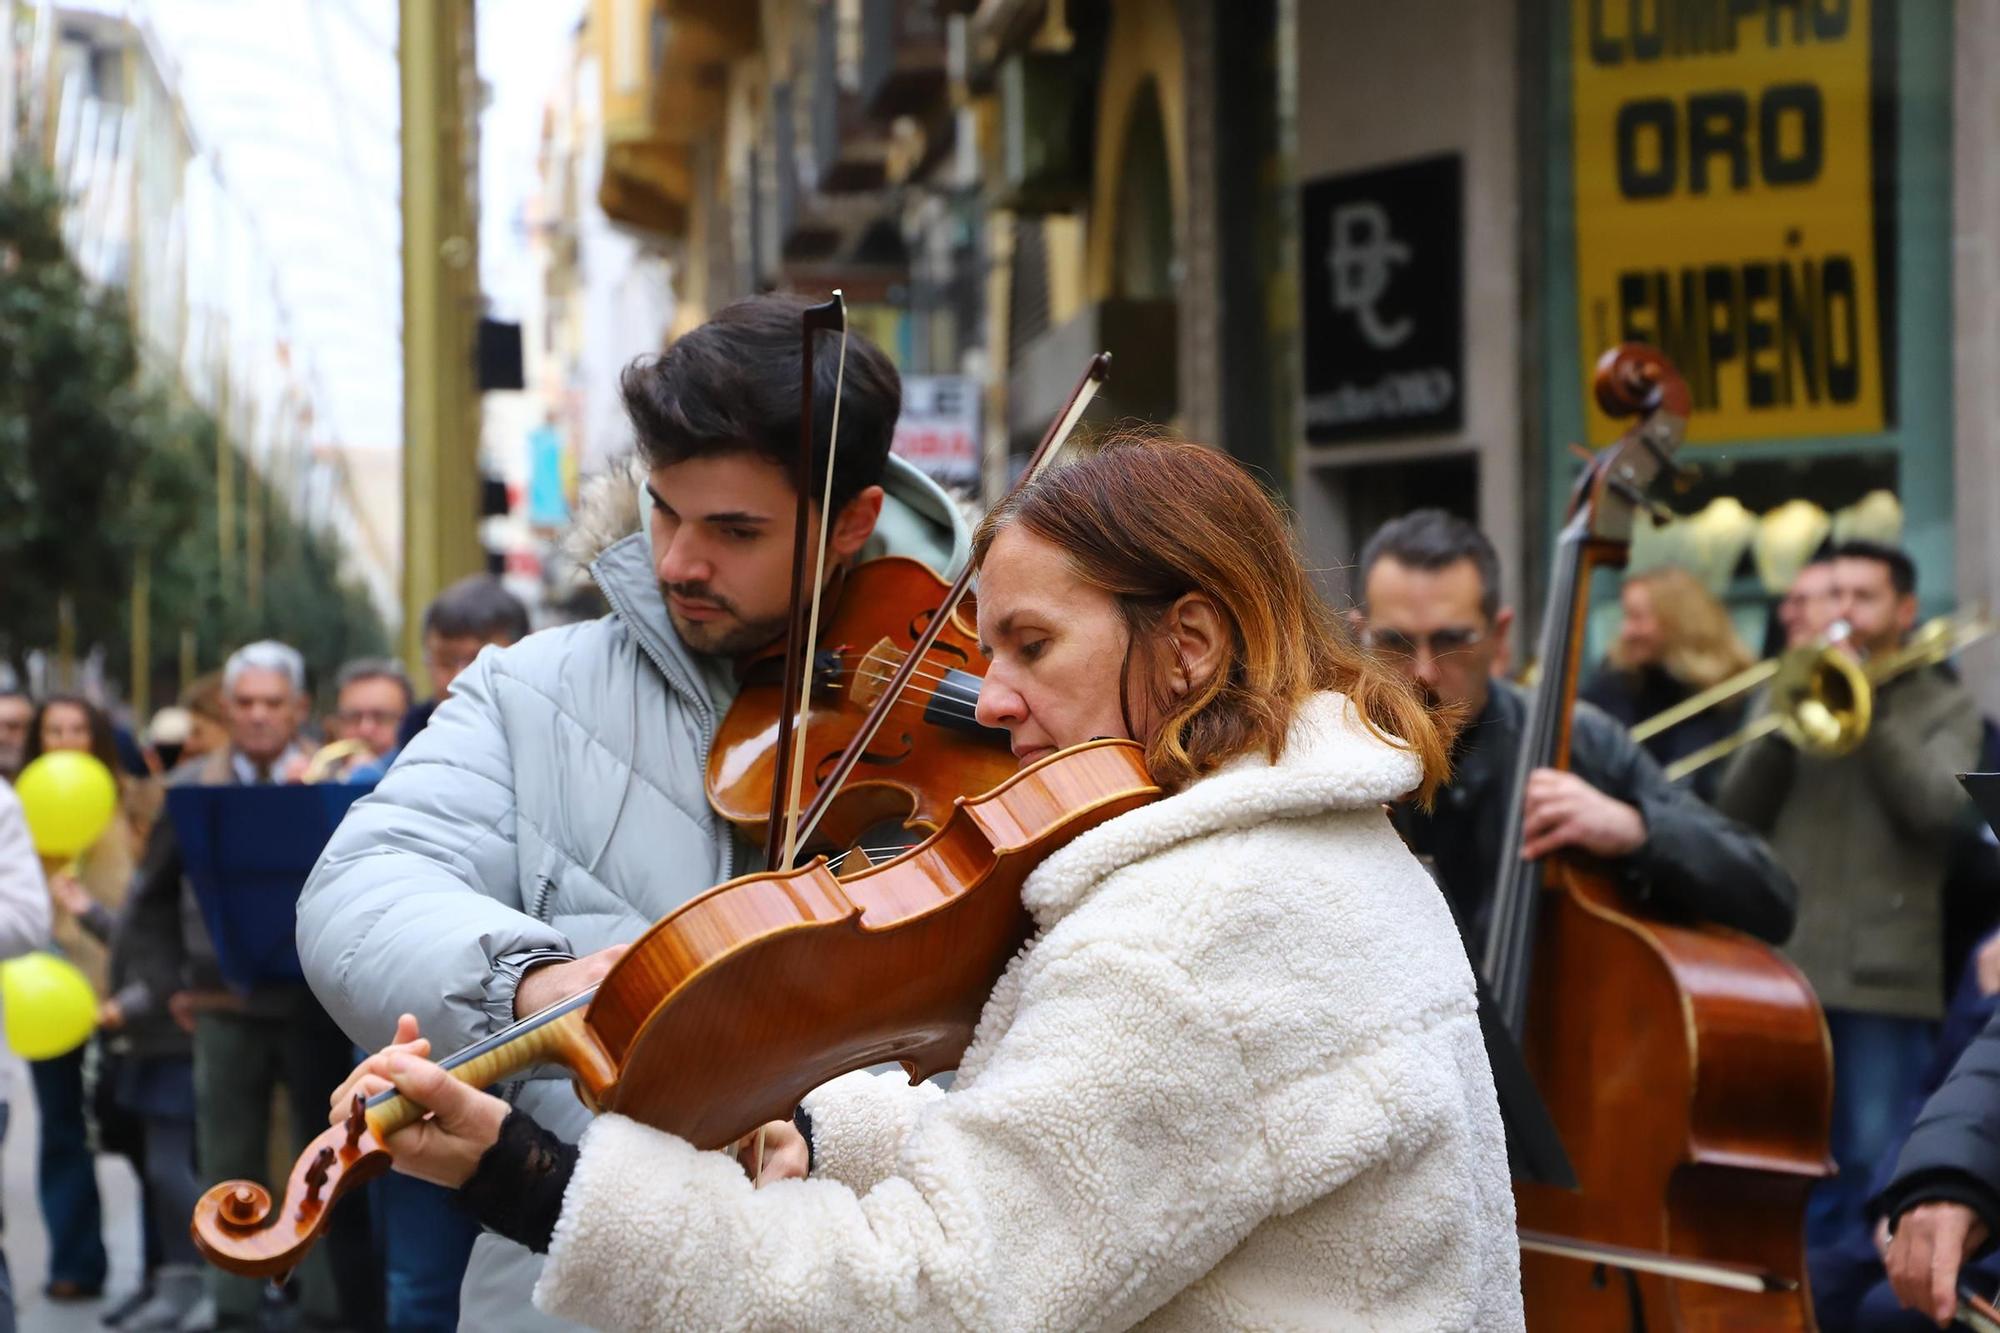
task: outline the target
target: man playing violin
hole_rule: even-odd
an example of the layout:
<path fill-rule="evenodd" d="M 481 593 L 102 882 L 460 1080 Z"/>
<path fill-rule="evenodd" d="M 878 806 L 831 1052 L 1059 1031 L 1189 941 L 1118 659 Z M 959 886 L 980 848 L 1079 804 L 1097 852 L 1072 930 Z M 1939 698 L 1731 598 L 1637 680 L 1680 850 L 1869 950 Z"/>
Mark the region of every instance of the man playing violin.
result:
<path fill-rule="evenodd" d="M 479 654 L 421 734 L 339 829 L 299 902 L 298 944 L 307 977 L 329 1011 L 359 1044 L 380 1047 L 405 1011 L 444 1049 L 461 1047 L 598 982 L 627 943 L 684 900 L 753 868 L 726 823 L 710 810 L 703 777 L 710 743 L 736 692 L 736 661 L 784 638 L 790 595 L 801 372 L 801 299 L 768 295 L 736 303 L 623 375 L 622 394 L 647 476 L 624 536 L 591 567 L 612 613 Z M 900 379 L 884 354 L 860 335 L 848 336 L 829 518 L 819 512 L 834 412 L 838 335 L 819 334 L 815 350 L 813 532 L 826 520 L 829 568 L 839 569 L 883 553 L 912 556 L 948 573 L 965 561 L 970 534 L 948 496 L 888 451 L 900 404 Z M 522 1248 L 488 1234 L 476 1245 L 463 1290 L 462 1325 L 493 1330 L 551 1327 L 528 1300 L 541 1262 Z M 580 1136 L 589 1116 L 564 1079 L 528 1081 L 514 1101 L 565 1139 Z"/>
<path fill-rule="evenodd" d="M 1364 596 L 1356 616 L 1367 642 L 1432 702 L 1461 710 L 1465 722 L 1454 750 L 1452 779 L 1429 811 L 1405 805 L 1396 811 L 1396 821 L 1418 855 L 1429 857 L 1476 959 L 1484 940 L 1526 700 L 1512 685 L 1495 679 L 1494 663 L 1502 658 L 1515 616 L 1499 604 L 1497 557 L 1489 540 L 1472 525 L 1441 510 L 1427 508 L 1393 520 L 1368 539 L 1358 566 Z M 1796 894 L 1791 880 L 1758 836 L 1666 781 L 1658 766 L 1611 718 L 1580 702 L 1572 722 L 1572 771 L 1540 770 L 1530 776 L 1525 797 L 1524 854 L 1535 859 L 1569 849 L 1617 864 L 1632 895 L 1661 910 L 1737 928 L 1777 944 L 1792 928 Z"/>

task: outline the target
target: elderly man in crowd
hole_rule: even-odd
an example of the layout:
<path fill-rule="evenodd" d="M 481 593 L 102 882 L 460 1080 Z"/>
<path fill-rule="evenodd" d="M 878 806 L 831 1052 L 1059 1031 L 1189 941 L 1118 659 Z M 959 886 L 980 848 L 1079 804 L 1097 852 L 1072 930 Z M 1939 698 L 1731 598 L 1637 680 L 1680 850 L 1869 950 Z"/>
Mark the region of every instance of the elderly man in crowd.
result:
<path fill-rule="evenodd" d="M 152 995 L 171 997 L 175 1018 L 193 1033 L 198 1158 L 207 1183 L 232 1178 L 262 1179 L 269 1173 L 272 1099 L 279 1083 L 285 1086 L 295 1153 L 325 1126 L 327 1098 L 351 1067 L 351 1047 L 304 985 L 268 986 L 246 991 L 226 987 L 191 888 L 185 880 L 179 843 L 171 820 L 160 820 L 133 890 L 133 934 L 147 945 L 133 964 Z M 296 733 L 305 712 L 305 670 L 300 653 L 285 645 L 267 640 L 240 649 L 228 659 L 221 681 L 229 744 L 174 771 L 169 785 L 250 786 L 283 783 L 304 764 Z M 366 1326 L 373 1313 L 356 1305 L 373 1297 L 366 1210 L 352 1199 L 333 1214 L 329 1255 L 310 1256 L 299 1269 L 301 1315 L 308 1327 Z M 210 1271 L 210 1281 L 220 1329 L 254 1329 L 260 1318 L 263 1282 Z"/>

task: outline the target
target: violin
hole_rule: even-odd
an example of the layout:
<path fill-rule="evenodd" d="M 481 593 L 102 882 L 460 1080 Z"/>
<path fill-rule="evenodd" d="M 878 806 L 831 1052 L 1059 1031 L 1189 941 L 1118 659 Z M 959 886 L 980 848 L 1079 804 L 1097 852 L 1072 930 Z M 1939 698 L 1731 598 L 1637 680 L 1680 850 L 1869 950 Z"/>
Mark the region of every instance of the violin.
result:
<path fill-rule="evenodd" d="M 538 1013 L 440 1062 L 459 1079 L 481 1088 L 549 1063 L 569 1070 L 585 1103 L 677 1134 L 701 1148 L 723 1148 L 771 1120 L 788 1118 L 805 1093 L 841 1074 L 888 1061 L 902 1061 L 915 1082 L 957 1065 L 993 985 L 1032 928 L 1019 892 L 1042 857 L 1078 835 L 1158 797 L 1136 742 L 1104 739 L 1050 755 L 979 798 L 958 801 L 937 834 L 895 859 L 837 879 L 822 857 L 799 869 L 750 875 L 713 888 L 659 921 L 624 954 L 598 986 Z M 338 1199 L 391 1166 L 387 1138 L 425 1113 L 398 1094 L 386 1091 L 367 1101 L 358 1092 L 344 1123 L 320 1133 L 294 1165 L 279 1205 L 254 1181 L 224 1182 L 200 1197 L 191 1223 L 195 1242 L 208 1261 L 243 1276 L 278 1276 L 293 1270 L 322 1232 Z"/>
<path fill-rule="evenodd" d="M 1703 1329 L 1808 1330 L 1816 1327 L 1806 1282 L 1804 1218 L 1807 1195 L 1833 1169 L 1828 1150 L 1832 1090 L 1828 1040 L 1820 1005 L 1799 970 L 1763 942 L 1724 927 L 1667 922 L 1632 904 L 1602 863 L 1568 852 L 1537 864 L 1520 859 L 1527 776 L 1539 767 L 1565 768 L 1593 573 L 1624 565 L 1635 511 L 1677 447 L 1691 405 L 1687 386 L 1670 362 L 1653 348 L 1627 343 L 1600 358 L 1594 391 L 1606 413 L 1635 420 L 1621 438 L 1595 456 L 1578 482 L 1555 553 L 1539 652 L 1542 668 L 1525 720 L 1483 970 L 1501 1019 L 1518 1040 L 1575 1172 L 1575 1188 L 1519 1179 L 1515 1187 L 1528 1327 L 1535 1330 Z"/>
<path fill-rule="evenodd" d="M 837 758 L 812 764 L 818 786 L 810 808 L 800 809 L 814 716 L 806 648 L 822 641 L 806 591 L 824 588 L 823 568 L 808 582 L 804 519 L 812 444 L 813 340 L 819 328 L 846 326 L 838 295 L 807 313 L 794 569 L 797 573 L 782 695 L 774 706 L 768 869 L 721 884 L 670 913 L 632 945 L 597 986 L 523 1020 L 439 1062 L 463 1082 L 483 1087 L 545 1063 L 568 1069 L 585 1104 L 676 1133 L 702 1148 L 722 1148 L 771 1120 L 788 1116 L 805 1093 L 842 1073 L 899 1060 L 915 1081 L 956 1066 L 992 987 L 1031 930 L 1020 887 L 1044 857 L 1076 836 L 1160 796 L 1144 769 L 1142 747 L 1131 741 L 1097 740 L 1057 753 L 1010 775 L 981 797 L 953 799 L 930 838 L 893 859 L 837 879 L 823 857 L 791 869 L 792 854 L 834 806 L 924 662 L 932 662 L 971 580 L 966 569 L 922 622 Z M 390 1090 L 369 1099 L 357 1093 L 343 1122 L 320 1134 L 295 1164 L 279 1200 L 254 1181 L 223 1182 L 201 1196 L 191 1224 L 196 1245 L 212 1264 L 248 1276 L 289 1273 L 321 1234 L 338 1199 L 391 1165 L 388 1138 L 424 1111 Z M 1104 377 L 1109 357 L 1097 356 L 1016 485 L 1025 484 L 1068 436 Z"/>
<path fill-rule="evenodd" d="M 974 715 L 985 665 L 971 612 L 963 603 L 948 617 L 892 710 L 882 733 L 861 751 L 853 776 L 820 823 L 812 846 L 841 850 L 857 847 L 865 830 L 893 820 L 912 828 L 937 829 L 945 821 L 954 795 L 993 788 L 1016 771 L 1006 732 L 981 726 Z M 859 564 L 843 578 L 835 613 L 823 630 L 811 663 L 807 783 L 814 793 L 824 788 L 843 751 L 945 601 L 950 586 L 920 561 L 889 555 Z M 785 698 L 773 656 L 746 665 L 737 697 L 716 730 L 705 778 L 713 809 L 761 843 L 769 836 L 767 814 L 778 762 L 777 719 Z"/>

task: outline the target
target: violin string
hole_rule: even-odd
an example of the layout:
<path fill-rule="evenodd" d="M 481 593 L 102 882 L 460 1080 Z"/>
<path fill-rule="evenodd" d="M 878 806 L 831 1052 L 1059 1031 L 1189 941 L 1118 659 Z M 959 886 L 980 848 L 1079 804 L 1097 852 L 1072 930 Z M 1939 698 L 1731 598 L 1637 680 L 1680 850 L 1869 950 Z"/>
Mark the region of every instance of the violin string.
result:
<path fill-rule="evenodd" d="M 932 696 L 965 697 L 963 693 L 953 691 L 954 682 L 945 677 L 926 677 L 919 672 L 910 679 L 922 678 L 934 682 L 936 688 L 922 689 L 912 684 L 906 684 L 905 692 L 915 691 Z M 885 672 L 874 667 L 856 668 L 851 674 L 857 682 L 864 680 L 885 686 L 891 682 L 893 673 Z M 976 684 L 971 693 L 971 698 L 977 699 Z"/>
<path fill-rule="evenodd" d="M 907 689 L 892 707 L 918 706 L 922 700 L 929 699 L 934 701 L 921 706 L 927 711 L 935 709 L 940 716 L 963 721 L 977 721 L 976 709 L 964 701 L 938 691 Z M 824 687 L 833 690 L 852 688 L 836 683 Z"/>
<path fill-rule="evenodd" d="M 857 670 L 850 672 L 825 673 L 821 678 L 825 683 L 825 688 L 837 689 L 842 688 L 854 689 L 863 681 L 884 685 L 889 678 L 876 672 Z M 906 685 L 902 695 L 906 697 L 938 699 L 941 703 L 959 703 L 969 708 L 976 706 L 977 697 L 976 693 L 969 697 L 950 688 L 928 688 Z M 854 679 L 843 686 L 842 676 L 850 676 Z"/>
<path fill-rule="evenodd" d="M 837 874 L 849 859 L 858 852 L 867 855 L 872 863 L 878 863 L 883 859 L 898 856 L 910 850 L 909 846 L 891 845 L 879 847 L 856 847 L 840 853 L 829 860 L 829 870 Z"/>
<path fill-rule="evenodd" d="M 891 679 L 897 668 L 896 664 L 879 661 L 863 660 L 850 667 L 844 666 L 828 674 L 838 677 L 844 675 L 858 675 L 866 672 L 874 679 L 885 682 Z M 911 680 L 919 679 L 941 684 L 948 683 L 953 679 L 949 673 L 935 673 L 916 670 L 911 673 Z"/>

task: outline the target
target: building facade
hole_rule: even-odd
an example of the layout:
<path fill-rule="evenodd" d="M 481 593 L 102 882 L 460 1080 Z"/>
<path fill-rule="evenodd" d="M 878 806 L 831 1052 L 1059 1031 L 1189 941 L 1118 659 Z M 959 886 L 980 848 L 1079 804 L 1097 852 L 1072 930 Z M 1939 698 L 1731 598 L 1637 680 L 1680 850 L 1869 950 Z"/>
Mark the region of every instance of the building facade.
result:
<path fill-rule="evenodd" d="M 1678 364 L 1696 399 L 1678 474 L 1657 496 L 1672 518 L 1641 521 L 1634 561 L 1688 563 L 1730 604 L 1751 641 L 1764 639 L 1769 602 L 1816 547 L 1848 535 L 1899 541 L 1916 557 L 1926 614 L 1978 603 L 2000 592 L 1993 416 L 2000 177 L 1991 166 L 2000 8 L 1980 3 L 1511 0 L 1469 6 L 1450 0 L 771 0 L 601 0 L 590 13 L 606 44 L 604 211 L 658 240 L 671 261 L 676 308 L 661 343 L 731 297 L 767 288 L 844 289 L 854 315 L 914 377 L 948 376 L 977 396 L 981 489 L 997 494 L 1057 409 L 1091 351 L 1115 356 L 1095 426 L 1150 422 L 1229 449 L 1293 500 L 1304 546 L 1336 602 L 1353 595 L 1346 569 L 1376 524 L 1417 504 L 1441 504 L 1477 520 L 1501 550 L 1505 599 L 1532 615 L 1581 447 L 1602 447 L 1621 427 L 1589 407 L 1589 370 L 1603 349 L 1630 338 L 1659 344 Z M 2000 651 L 1975 648 L 1964 664 L 1974 684 L 2000 707 Z M 1608 587 L 1592 635 L 1600 646 L 1616 613 Z"/>

